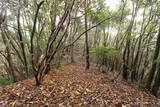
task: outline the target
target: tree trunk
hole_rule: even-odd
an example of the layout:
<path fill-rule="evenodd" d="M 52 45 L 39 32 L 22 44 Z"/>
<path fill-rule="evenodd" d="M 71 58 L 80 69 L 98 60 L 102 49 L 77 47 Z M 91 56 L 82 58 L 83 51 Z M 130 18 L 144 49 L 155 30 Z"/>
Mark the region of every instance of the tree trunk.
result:
<path fill-rule="evenodd" d="M 88 70 L 90 68 L 89 55 L 89 50 L 88 37 L 88 32 L 86 32 L 85 35 L 85 48 L 86 56 L 85 54 L 86 61 L 86 65 L 85 69 Z M 84 1 L 85 15 L 85 30 L 89 29 L 88 28 L 87 14 L 87 4 L 88 6 L 87 0 Z"/>
<path fill-rule="evenodd" d="M 152 66 L 150 72 L 149 76 L 147 80 L 146 86 L 145 87 L 150 90 L 151 89 L 151 85 L 155 74 L 157 63 L 158 58 L 159 54 L 160 46 L 160 29 L 159 27 L 159 32 L 157 36 L 156 46 L 153 58 Z"/>
<path fill-rule="evenodd" d="M 24 66 L 26 67 L 24 67 L 28 78 L 29 74 L 28 69 L 28 65 L 26 55 L 25 49 L 24 42 L 21 30 L 20 19 L 20 8 L 18 11 L 17 21 L 18 29 L 18 33 L 21 47 L 22 51 L 22 53 L 24 61 Z"/>
<path fill-rule="evenodd" d="M 127 44 L 126 42 L 126 46 L 124 50 L 123 57 L 123 70 L 122 75 L 123 79 L 127 81 L 128 80 L 128 76 L 129 72 L 128 71 L 128 67 L 126 61 L 126 56 L 127 48 Z"/>
<path fill-rule="evenodd" d="M 160 63 L 157 65 L 159 65 L 158 68 L 154 82 L 152 89 L 152 92 L 155 96 L 160 97 L 159 93 L 158 93 L 160 85 Z"/>
<path fill-rule="evenodd" d="M 6 55 L 8 64 L 9 71 L 13 79 L 13 82 L 17 82 L 18 81 L 16 77 L 15 72 L 13 65 L 12 59 L 10 51 L 9 43 L 7 39 L 6 40 L 6 36 L 2 33 L 2 38 L 5 45 L 7 56 Z"/>

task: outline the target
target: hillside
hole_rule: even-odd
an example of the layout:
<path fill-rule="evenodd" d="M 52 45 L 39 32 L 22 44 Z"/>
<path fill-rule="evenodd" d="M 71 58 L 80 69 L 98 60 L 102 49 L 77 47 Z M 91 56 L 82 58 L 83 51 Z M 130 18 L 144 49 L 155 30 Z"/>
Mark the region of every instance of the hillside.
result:
<path fill-rule="evenodd" d="M 119 79 L 113 80 L 113 76 L 109 73 L 106 74 L 98 72 L 97 68 L 96 67 L 92 67 L 89 71 L 85 71 L 84 68 L 84 63 L 82 62 L 78 62 L 74 64 L 63 64 L 63 66 L 56 70 L 50 72 L 50 74 L 45 76 L 45 78 L 41 86 L 37 87 L 33 85 L 34 81 L 34 79 L 30 79 L 19 82 L 6 86 L 4 86 L 0 87 L 0 107 L 55 107 L 160 107 L 160 100 L 155 98 L 154 96 L 140 89 L 135 88 L 127 83 Z"/>

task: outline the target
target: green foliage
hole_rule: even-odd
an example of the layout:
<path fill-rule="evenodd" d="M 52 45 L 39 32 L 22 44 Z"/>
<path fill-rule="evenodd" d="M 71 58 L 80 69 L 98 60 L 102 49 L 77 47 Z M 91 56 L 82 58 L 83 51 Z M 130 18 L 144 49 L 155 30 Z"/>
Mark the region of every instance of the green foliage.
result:
<path fill-rule="evenodd" d="M 155 27 L 155 23 L 153 22 L 151 23 L 150 23 L 146 30 L 146 32 L 158 33 L 157 32 L 157 28 Z"/>
<path fill-rule="evenodd" d="M 132 1 L 141 7 L 144 7 L 152 4 L 152 0 L 132 0 Z"/>
<path fill-rule="evenodd" d="M 102 9 L 100 10 L 96 10 L 98 11 L 93 10 L 89 10 L 88 12 L 88 16 L 90 16 L 92 20 L 93 23 L 98 22 L 99 22 L 105 18 L 110 17 L 108 16 L 113 16 L 111 15 L 115 13 L 111 11 L 110 11 L 107 9 Z M 105 26 L 110 24 L 110 21 L 106 21 L 105 23 L 101 24 L 101 26 L 105 27 Z"/>
<path fill-rule="evenodd" d="M 90 54 L 91 56 L 102 57 L 107 59 L 110 60 L 118 57 L 120 53 L 121 52 L 113 47 L 109 47 L 101 46 L 99 47 L 98 47 L 91 49 Z"/>
<path fill-rule="evenodd" d="M 32 31 L 32 26 L 31 25 L 27 25 L 23 27 L 25 28 L 25 29 L 29 31 Z"/>
<path fill-rule="evenodd" d="M 3 76 L 0 76 L 0 86 L 3 85 L 7 85 L 13 82 L 11 78 L 7 75 Z"/>

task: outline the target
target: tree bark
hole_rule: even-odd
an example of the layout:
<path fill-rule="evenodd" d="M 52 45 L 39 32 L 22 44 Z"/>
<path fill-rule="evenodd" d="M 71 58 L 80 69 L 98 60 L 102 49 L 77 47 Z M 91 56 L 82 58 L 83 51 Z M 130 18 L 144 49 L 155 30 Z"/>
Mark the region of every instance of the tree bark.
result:
<path fill-rule="evenodd" d="M 159 54 L 160 46 L 160 29 L 159 27 L 159 32 L 157 36 L 156 46 L 153 58 L 152 66 L 150 72 L 149 76 L 147 80 L 146 86 L 145 87 L 150 90 L 151 89 L 151 85 L 155 74 L 157 63 L 158 58 Z"/>
<path fill-rule="evenodd" d="M 157 71 L 154 81 L 154 83 L 152 89 L 152 93 L 159 98 L 160 96 L 158 93 L 160 85 L 160 63 L 157 65 L 159 65 Z"/>
<path fill-rule="evenodd" d="M 85 32 L 85 54 L 86 52 L 85 56 L 86 60 L 86 66 L 85 68 L 87 71 L 90 67 L 89 54 L 89 50 L 88 37 L 88 32 Z M 85 30 L 89 29 L 88 28 L 87 14 L 87 9 L 88 3 L 87 2 L 89 1 L 85 0 L 84 2 L 85 14 L 85 18 L 84 16 L 85 20 Z"/>
<path fill-rule="evenodd" d="M 24 67 L 28 78 L 29 74 L 28 69 L 28 65 L 26 55 L 25 49 L 24 42 L 21 30 L 20 19 L 20 8 L 18 11 L 17 21 L 18 29 L 18 33 L 21 47 L 22 51 L 22 53 L 24 61 L 24 66 L 26 67 Z"/>

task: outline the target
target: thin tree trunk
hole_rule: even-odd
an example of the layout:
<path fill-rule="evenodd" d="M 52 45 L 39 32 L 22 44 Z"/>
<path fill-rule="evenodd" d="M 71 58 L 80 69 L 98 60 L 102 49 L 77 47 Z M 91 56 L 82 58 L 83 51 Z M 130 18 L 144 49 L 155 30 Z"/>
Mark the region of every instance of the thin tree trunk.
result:
<path fill-rule="evenodd" d="M 85 54 L 86 61 L 86 65 L 85 69 L 88 70 L 90 68 L 89 55 L 89 50 L 88 37 L 88 32 L 85 32 L 85 48 L 86 56 Z M 87 9 L 88 3 L 87 2 L 89 1 L 85 0 L 84 2 L 85 14 L 85 30 L 89 29 L 88 28 L 87 14 Z"/>
<path fill-rule="evenodd" d="M 155 78 L 154 82 L 153 80 L 154 83 L 152 89 L 152 93 L 156 96 L 160 98 L 160 96 L 158 92 L 159 91 L 160 83 L 160 63 L 157 65 L 159 65 L 157 71 Z"/>
<path fill-rule="evenodd" d="M 149 76 L 147 80 L 147 83 L 145 87 L 150 90 L 151 89 L 151 85 L 155 74 L 157 63 L 158 58 L 159 54 L 160 46 L 160 28 L 157 36 L 157 39 L 155 51 L 154 53 L 152 65 Z"/>
<path fill-rule="evenodd" d="M 28 69 L 28 65 L 26 55 L 25 49 L 24 42 L 22 35 L 20 23 L 20 8 L 18 11 L 17 21 L 18 27 L 18 31 L 20 42 L 21 47 L 22 51 L 22 55 L 23 55 L 25 70 L 28 78 L 29 75 L 28 72 L 29 74 Z"/>
<path fill-rule="evenodd" d="M 16 77 L 15 72 L 13 65 L 12 59 L 9 47 L 9 44 L 4 34 L 2 34 L 2 38 L 6 48 L 7 58 L 6 56 L 7 59 L 9 71 L 13 79 L 13 82 L 17 82 L 18 81 Z"/>

